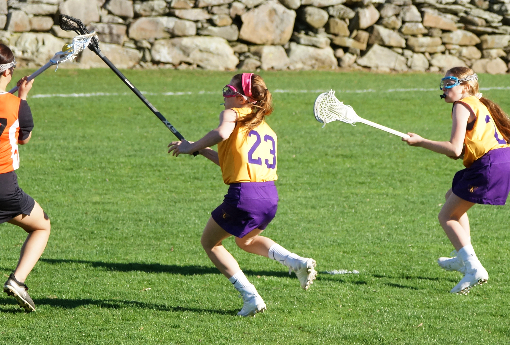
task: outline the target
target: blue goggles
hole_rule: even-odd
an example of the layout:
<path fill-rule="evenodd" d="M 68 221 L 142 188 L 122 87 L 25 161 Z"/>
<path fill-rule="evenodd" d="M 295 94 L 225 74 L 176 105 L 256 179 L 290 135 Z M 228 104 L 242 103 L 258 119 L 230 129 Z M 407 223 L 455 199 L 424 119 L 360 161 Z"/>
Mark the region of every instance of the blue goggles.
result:
<path fill-rule="evenodd" d="M 452 76 L 445 77 L 441 79 L 440 86 L 440 90 L 449 89 L 459 85 L 463 82 L 474 80 L 478 80 L 478 78 L 476 74 L 474 74 L 461 79 L 460 79 L 456 77 Z"/>

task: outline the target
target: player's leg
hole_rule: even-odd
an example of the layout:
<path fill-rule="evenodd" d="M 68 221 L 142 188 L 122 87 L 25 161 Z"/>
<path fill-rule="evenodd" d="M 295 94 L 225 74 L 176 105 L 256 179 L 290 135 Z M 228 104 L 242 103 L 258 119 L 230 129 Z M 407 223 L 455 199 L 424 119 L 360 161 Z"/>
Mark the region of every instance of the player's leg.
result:
<path fill-rule="evenodd" d="M 242 238 L 236 237 L 235 241 L 238 246 L 245 251 L 251 253 L 266 257 L 269 257 L 269 251 L 272 246 L 276 243 L 269 238 L 259 235 L 264 231 L 259 229 L 255 229 L 250 232 Z"/>
<path fill-rule="evenodd" d="M 464 273 L 465 267 L 463 261 L 459 259 L 457 255 L 457 251 L 456 250 L 452 253 L 455 256 L 451 257 L 439 257 L 438 262 L 439 266 L 444 269 L 450 271 L 458 271 Z M 465 235 L 469 237 L 469 241 L 471 240 L 470 235 L 470 228 L 469 221 L 467 213 L 464 213 L 459 219 L 459 223 L 464 230 L 465 231 Z M 445 200 L 448 200 L 449 196 L 453 193 L 451 189 L 445 194 Z"/>
<path fill-rule="evenodd" d="M 469 232 L 462 227 L 460 220 L 475 203 L 464 200 L 452 193 L 448 198 L 440 212 L 438 217 L 441 225 L 452 244 L 458 252 L 458 258 L 462 261 L 465 266 L 463 279 L 449 292 L 456 293 L 467 293 L 472 286 L 486 282 L 488 279 L 488 273 L 478 259 L 470 242 Z"/>
<path fill-rule="evenodd" d="M 242 249 L 248 252 L 271 258 L 272 259 L 277 261 L 289 268 L 289 274 L 293 271 L 299 279 L 302 288 L 307 290 L 316 278 L 317 273 L 315 270 L 316 263 L 314 259 L 300 257 L 300 256 L 287 250 L 272 240 L 259 234 L 264 230 L 256 229 L 248 233 L 248 234 L 241 238 L 236 237 L 236 244 Z"/>
<path fill-rule="evenodd" d="M 470 244 L 470 236 L 469 225 L 467 230 L 462 226 L 468 224 L 466 212 L 474 205 L 474 203 L 464 200 L 452 193 L 451 193 L 442 208 L 438 216 L 439 221 L 451 243 L 458 252 L 463 247 Z"/>
<path fill-rule="evenodd" d="M 17 299 L 19 304 L 27 311 L 35 311 L 35 306 L 27 291 L 28 287 L 24 283 L 27 277 L 43 253 L 49 238 L 51 225 L 47 216 L 36 201 L 30 215 L 19 215 L 8 222 L 12 224 L 16 225 L 24 229 L 29 234 L 21 248 L 20 257 L 16 268 L 7 281 L 4 286 L 4 291 L 10 295 L 12 295 Z"/>
<path fill-rule="evenodd" d="M 222 246 L 222 241 L 232 235 L 223 230 L 211 216 L 202 234 L 201 243 L 208 256 L 213 263 L 229 280 L 240 293 L 244 302 L 243 308 L 239 311 L 238 315 L 243 316 L 252 316 L 259 312 L 263 312 L 266 308 L 265 303 L 258 293 L 255 287 L 249 281 L 240 268 L 237 262 L 231 254 Z"/>

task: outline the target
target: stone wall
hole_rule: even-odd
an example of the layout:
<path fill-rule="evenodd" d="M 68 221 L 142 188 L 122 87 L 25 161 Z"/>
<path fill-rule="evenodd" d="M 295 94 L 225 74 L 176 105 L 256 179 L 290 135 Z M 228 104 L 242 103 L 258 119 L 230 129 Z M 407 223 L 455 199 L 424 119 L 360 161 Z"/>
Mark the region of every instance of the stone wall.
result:
<path fill-rule="evenodd" d="M 159 67 L 183 69 L 198 68 L 213 70 L 258 70 L 364 68 L 380 71 L 423 71 L 438 72 L 455 65 L 466 65 L 481 73 L 507 73 L 510 59 L 510 0 L 244 0 L 0 0 L 0 40 L 12 48 L 20 64 L 30 67 L 38 67 L 44 64 L 76 34 L 60 30 L 58 23 L 58 14 L 66 14 L 78 18 L 98 35 L 102 52 L 119 68 L 144 68 Z M 74 62 L 67 66 L 85 68 L 107 66 L 94 54 L 87 50 Z"/>

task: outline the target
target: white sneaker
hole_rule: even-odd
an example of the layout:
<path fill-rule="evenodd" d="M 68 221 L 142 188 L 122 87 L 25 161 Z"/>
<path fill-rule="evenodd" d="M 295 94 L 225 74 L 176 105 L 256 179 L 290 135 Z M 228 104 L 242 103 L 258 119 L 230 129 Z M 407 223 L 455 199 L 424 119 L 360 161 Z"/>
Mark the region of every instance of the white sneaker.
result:
<path fill-rule="evenodd" d="M 445 270 L 450 271 L 457 271 L 463 273 L 465 273 L 465 266 L 463 262 L 456 256 L 454 257 L 440 257 L 437 262 L 439 266 Z"/>
<path fill-rule="evenodd" d="M 488 273 L 483 266 L 477 264 L 476 268 L 466 268 L 466 272 L 464 276 L 461 280 L 450 292 L 455 293 L 468 294 L 471 288 L 476 285 L 480 285 L 488 281 L 489 278 Z"/>
<path fill-rule="evenodd" d="M 288 265 L 289 267 L 289 275 L 293 271 L 296 275 L 300 282 L 301 286 L 304 290 L 307 290 L 316 278 L 317 274 L 314 268 L 316 264 L 315 260 L 308 258 L 301 258 L 299 259 L 291 259 Z"/>
<path fill-rule="evenodd" d="M 257 292 L 253 293 L 246 292 L 240 295 L 244 301 L 243 308 L 239 311 L 237 315 L 245 317 L 253 316 L 257 313 L 266 311 L 266 306 L 262 298 Z"/>

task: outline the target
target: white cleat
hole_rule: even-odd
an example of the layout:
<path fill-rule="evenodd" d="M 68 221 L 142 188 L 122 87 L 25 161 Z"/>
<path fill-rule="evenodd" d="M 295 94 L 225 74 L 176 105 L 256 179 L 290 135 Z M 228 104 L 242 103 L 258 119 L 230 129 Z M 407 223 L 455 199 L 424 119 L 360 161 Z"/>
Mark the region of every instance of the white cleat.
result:
<path fill-rule="evenodd" d="M 261 296 L 257 293 L 246 293 L 241 296 L 244 301 L 243 308 L 239 311 L 237 315 L 245 317 L 251 316 L 255 316 L 256 313 L 261 313 L 266 310 L 266 306 Z"/>
<path fill-rule="evenodd" d="M 487 282 L 489 278 L 488 273 L 481 265 L 476 268 L 471 269 L 467 271 L 461 281 L 449 292 L 453 293 L 468 294 L 471 288 L 474 286 L 483 284 Z"/>
<path fill-rule="evenodd" d="M 437 262 L 439 266 L 445 270 L 450 271 L 457 271 L 463 273 L 465 273 L 465 266 L 463 262 L 456 256 L 454 257 L 440 257 Z"/>
<path fill-rule="evenodd" d="M 289 270 L 289 275 L 293 271 L 296 275 L 300 282 L 301 286 L 304 290 L 307 290 L 316 278 L 317 272 L 315 271 L 316 261 L 310 258 L 306 258 L 302 259 L 293 259 L 290 265 Z"/>

